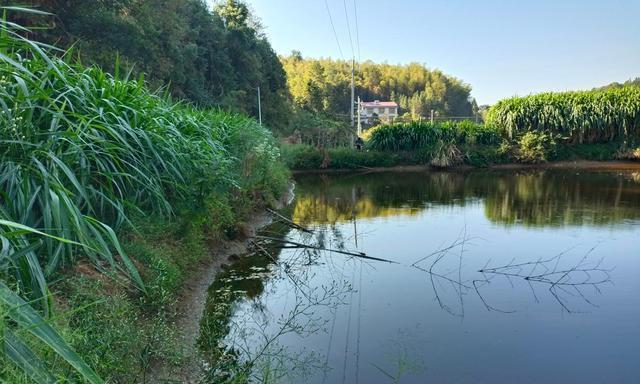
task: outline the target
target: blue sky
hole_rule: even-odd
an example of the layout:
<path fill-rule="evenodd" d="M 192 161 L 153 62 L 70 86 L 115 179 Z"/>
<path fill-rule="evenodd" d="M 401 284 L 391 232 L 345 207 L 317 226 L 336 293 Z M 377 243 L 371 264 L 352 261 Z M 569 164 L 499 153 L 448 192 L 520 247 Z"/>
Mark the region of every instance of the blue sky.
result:
<path fill-rule="evenodd" d="M 552 90 L 585 89 L 640 76 L 640 0 L 436 0 L 398 0 L 394 1 L 357 0 L 361 59 L 395 64 L 415 61 L 457 77 L 470 84 L 479 104 L 489 104 L 506 97 Z M 296 48 L 306 57 L 340 57 L 327 12 L 324 0 L 247 0 L 251 7 L 264 25 L 267 36 L 278 53 L 285 54 Z M 327 0 L 345 57 L 351 57 L 343 0 Z M 353 0 L 346 0 L 353 36 L 355 41 L 355 21 L 353 15 Z"/>

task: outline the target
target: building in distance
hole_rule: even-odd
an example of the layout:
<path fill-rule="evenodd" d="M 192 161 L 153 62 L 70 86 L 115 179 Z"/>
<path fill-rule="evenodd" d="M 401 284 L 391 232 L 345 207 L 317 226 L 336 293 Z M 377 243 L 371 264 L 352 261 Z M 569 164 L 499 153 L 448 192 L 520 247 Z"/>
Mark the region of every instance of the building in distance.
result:
<path fill-rule="evenodd" d="M 375 100 L 370 102 L 360 102 L 360 118 L 362 123 L 368 125 L 374 125 L 379 122 L 390 123 L 398 117 L 398 105 L 396 102 Z"/>

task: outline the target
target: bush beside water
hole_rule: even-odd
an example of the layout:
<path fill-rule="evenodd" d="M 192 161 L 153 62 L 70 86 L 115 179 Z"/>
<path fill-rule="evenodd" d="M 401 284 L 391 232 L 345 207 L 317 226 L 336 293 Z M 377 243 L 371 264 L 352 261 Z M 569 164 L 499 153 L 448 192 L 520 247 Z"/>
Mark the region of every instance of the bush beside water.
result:
<path fill-rule="evenodd" d="M 463 163 L 479 167 L 511 162 L 524 163 L 536 163 L 565 160 L 593 160 L 600 161 L 620 159 L 635 160 L 640 158 L 637 148 L 640 132 L 640 88 L 620 89 L 536 95 L 524 98 L 515 98 L 500 102 L 492 108 L 487 124 L 477 124 L 469 121 L 436 123 L 420 122 L 390 124 L 374 127 L 365 133 L 367 151 L 358 151 L 344 147 L 322 151 L 310 146 L 283 146 L 282 151 L 288 166 L 293 169 L 345 168 L 352 169 L 363 167 L 423 164 L 429 164 L 438 167 L 447 167 Z"/>
<path fill-rule="evenodd" d="M 452 122 L 434 123 L 424 122 L 400 123 L 375 127 L 366 132 L 367 144 L 371 149 L 382 151 L 412 151 L 427 147 L 433 146 L 440 142 L 453 143 L 457 145 L 467 144 L 472 145 L 484 145 L 499 144 L 501 140 L 501 133 L 490 125 L 478 124 L 468 121 L 461 122 Z"/>
<path fill-rule="evenodd" d="M 283 145 L 281 149 L 282 157 L 285 163 L 290 169 L 301 170 L 328 169 L 351 169 L 381 167 L 387 167 L 403 163 L 408 160 L 406 154 L 394 154 L 385 152 L 364 150 L 362 151 L 347 147 L 339 147 L 322 150 L 310 145 L 302 144 L 295 144 L 293 145 Z"/>

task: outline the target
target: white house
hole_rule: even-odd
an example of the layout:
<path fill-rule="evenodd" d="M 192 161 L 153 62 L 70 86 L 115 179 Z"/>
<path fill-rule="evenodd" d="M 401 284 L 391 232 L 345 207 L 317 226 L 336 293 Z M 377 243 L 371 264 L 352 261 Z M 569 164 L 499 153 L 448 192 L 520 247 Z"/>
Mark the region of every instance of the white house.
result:
<path fill-rule="evenodd" d="M 391 101 L 382 101 L 376 100 L 372 102 L 360 102 L 360 117 L 363 124 L 373 124 L 376 119 L 385 122 L 391 122 L 398 117 L 398 104 Z"/>

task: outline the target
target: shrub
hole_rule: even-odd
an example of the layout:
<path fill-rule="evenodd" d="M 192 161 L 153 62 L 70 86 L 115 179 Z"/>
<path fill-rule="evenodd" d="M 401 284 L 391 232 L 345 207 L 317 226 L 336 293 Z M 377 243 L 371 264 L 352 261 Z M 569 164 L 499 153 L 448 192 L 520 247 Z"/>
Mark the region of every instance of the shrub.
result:
<path fill-rule="evenodd" d="M 391 154 L 375 151 L 360 151 L 352 148 L 344 147 L 339 147 L 337 148 L 333 148 L 328 151 L 330 160 L 329 167 L 339 169 L 352 169 L 366 167 L 386 167 L 396 165 L 396 160 Z"/>
<path fill-rule="evenodd" d="M 445 122 L 432 124 L 428 122 L 399 123 L 388 125 L 384 125 L 373 128 L 366 133 L 367 145 L 372 149 L 382 151 L 411 151 L 435 145 L 441 141 L 446 142 L 452 142 L 458 145 L 465 144 L 477 144 L 481 145 L 498 144 L 501 138 L 499 132 L 491 126 L 475 123 L 468 121 L 461 122 Z"/>
<path fill-rule="evenodd" d="M 583 160 L 606 161 L 616 159 L 616 156 L 620 151 L 622 144 L 618 142 L 612 142 L 608 143 L 582 144 L 557 144 L 553 155 L 550 160 Z"/>
<path fill-rule="evenodd" d="M 546 162 L 555 147 L 555 142 L 552 136 L 546 133 L 530 131 L 519 137 L 516 157 L 520 161 L 526 163 L 535 163 Z"/>
<path fill-rule="evenodd" d="M 486 167 L 493 164 L 499 164 L 508 162 L 510 159 L 509 153 L 511 148 L 507 143 L 505 147 L 492 145 L 467 145 L 461 149 L 464 154 L 464 161 L 469 164 L 476 167 Z"/>
<path fill-rule="evenodd" d="M 621 150 L 614 156 L 618 159 L 625 160 L 640 160 L 640 147 L 636 147 L 638 148 L 633 148 L 625 150 Z"/>
<path fill-rule="evenodd" d="M 308 169 L 319 169 L 323 161 L 323 156 L 319 150 L 314 146 L 303 144 L 291 144 L 289 145 L 282 145 L 281 150 L 282 158 L 286 165 L 291 169 L 303 170 Z"/>
<path fill-rule="evenodd" d="M 443 168 L 449 167 L 453 165 L 459 164 L 462 160 L 462 155 L 460 151 L 456 145 L 453 141 L 446 141 L 440 140 L 436 145 L 434 149 L 430 163 L 433 166 Z"/>

